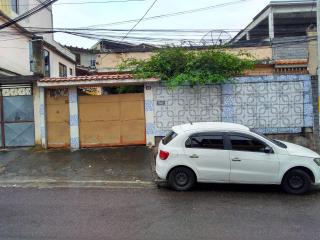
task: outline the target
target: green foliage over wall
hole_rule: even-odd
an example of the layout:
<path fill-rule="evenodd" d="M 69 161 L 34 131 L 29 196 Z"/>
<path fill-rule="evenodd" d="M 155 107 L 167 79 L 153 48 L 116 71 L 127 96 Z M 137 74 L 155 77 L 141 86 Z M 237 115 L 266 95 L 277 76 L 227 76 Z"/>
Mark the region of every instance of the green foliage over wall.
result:
<path fill-rule="evenodd" d="M 169 88 L 174 88 L 181 85 L 201 85 L 213 83 L 222 83 L 233 77 L 241 75 L 246 70 L 252 69 L 254 66 L 254 62 L 251 56 L 244 53 L 235 54 L 229 53 L 223 49 L 210 49 L 206 50 L 192 51 L 181 48 L 164 48 L 157 51 L 150 59 L 146 60 L 129 59 L 124 61 L 119 67 L 120 70 L 131 69 L 136 78 L 144 78 L 157 77 L 166 83 Z"/>

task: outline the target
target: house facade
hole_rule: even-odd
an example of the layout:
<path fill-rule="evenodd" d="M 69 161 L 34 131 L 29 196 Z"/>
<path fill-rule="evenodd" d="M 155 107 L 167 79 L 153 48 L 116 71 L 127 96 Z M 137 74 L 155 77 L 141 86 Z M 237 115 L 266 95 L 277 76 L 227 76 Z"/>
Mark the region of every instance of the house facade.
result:
<path fill-rule="evenodd" d="M 139 101 L 144 104 L 144 118 L 145 144 L 150 145 L 155 145 L 158 139 L 164 136 L 174 125 L 198 121 L 220 121 L 240 123 L 248 126 L 256 131 L 301 144 L 315 149 L 315 119 L 318 107 L 314 98 L 317 96 L 313 71 L 314 67 L 312 47 L 308 45 L 308 27 L 315 22 L 315 1 L 287 1 L 285 2 L 273 2 L 257 15 L 251 23 L 233 39 L 226 51 L 237 53 L 244 51 L 255 57 L 259 61 L 254 70 L 247 71 L 244 75 L 230 80 L 228 84 L 209 85 L 192 87 L 188 86 L 182 86 L 174 90 L 168 89 L 163 82 L 155 81 L 139 82 L 143 87 L 143 97 Z M 98 87 L 105 87 L 101 79 L 115 73 L 119 64 L 125 59 L 132 58 L 143 60 L 151 57 L 155 49 L 146 49 L 139 51 L 133 46 L 123 43 L 119 44 L 105 40 L 96 44 L 93 49 L 97 50 L 95 75 L 95 85 L 88 77 L 81 80 L 90 82 L 91 86 Z M 77 89 L 78 108 L 76 126 L 78 135 L 76 147 L 87 146 L 81 144 L 84 138 L 81 133 L 86 121 L 97 121 L 97 119 L 88 120 L 84 117 L 81 105 L 86 100 L 79 101 L 81 85 L 76 78 L 74 84 Z M 116 121 L 121 122 L 121 103 L 117 103 L 117 107 L 111 111 L 117 114 Z M 57 85 L 57 80 L 48 79 L 39 84 L 45 88 L 51 85 Z M 117 131 L 116 139 L 121 139 L 121 124 Z M 90 135 L 98 143 L 106 140 L 99 141 L 97 134 Z M 123 83 L 112 82 L 113 86 L 118 86 Z M 125 98 L 124 94 L 119 94 L 118 98 Z M 130 141 L 121 143 L 130 145 Z M 69 142 L 75 141 L 71 136 Z M 191 50 L 206 50 L 200 48 Z M 71 78 L 69 84 L 74 83 Z M 73 127 L 70 120 L 70 129 Z M 115 74 L 120 78 L 119 74 Z"/>
<path fill-rule="evenodd" d="M 52 9 L 50 5 L 37 13 L 27 18 L 0 30 L 0 117 L 0 148 L 26 146 L 33 146 L 36 144 L 41 144 L 40 117 L 40 93 L 36 83 L 37 80 L 44 77 L 75 76 L 75 55 L 55 41 L 51 33 L 41 35 L 32 33 L 38 29 L 53 29 L 53 22 Z M 36 0 L 18 1 L 0 0 L 0 25 L 14 19 L 29 10 L 41 3 Z"/>

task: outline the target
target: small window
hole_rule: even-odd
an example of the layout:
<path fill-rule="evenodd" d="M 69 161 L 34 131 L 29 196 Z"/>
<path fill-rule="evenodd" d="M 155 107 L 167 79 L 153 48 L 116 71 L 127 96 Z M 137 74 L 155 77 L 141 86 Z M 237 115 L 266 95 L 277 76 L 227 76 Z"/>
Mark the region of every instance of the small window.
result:
<path fill-rule="evenodd" d="M 254 138 L 253 137 L 236 135 L 231 135 L 229 136 L 232 148 L 232 150 L 239 151 L 259 152 L 264 152 L 265 150 L 266 145 L 262 142 L 261 141 Z"/>
<path fill-rule="evenodd" d="M 59 64 L 59 77 L 67 77 L 67 68 L 64 64 L 60 63 Z"/>
<path fill-rule="evenodd" d="M 93 59 L 91 60 L 90 61 L 90 66 L 92 67 L 96 67 L 96 61 L 97 60 Z"/>
<path fill-rule="evenodd" d="M 73 76 L 73 69 L 71 67 L 69 70 L 70 76 Z"/>
<path fill-rule="evenodd" d="M 20 0 L 11 0 L 11 7 L 12 11 L 18 14 L 19 10 L 19 8 L 18 1 Z"/>
<path fill-rule="evenodd" d="M 34 71 L 33 56 L 33 46 L 31 41 L 29 41 L 29 56 L 30 70 L 32 72 Z"/>
<path fill-rule="evenodd" d="M 174 139 L 177 135 L 178 134 L 173 131 L 171 131 L 162 139 L 162 143 L 165 145 L 166 145 Z"/>
<path fill-rule="evenodd" d="M 222 134 L 212 134 L 206 133 L 204 134 L 197 134 L 192 136 L 187 140 L 186 145 L 187 148 L 193 148 L 212 149 L 217 149 L 224 150 L 224 138 Z"/>
<path fill-rule="evenodd" d="M 44 76 L 46 77 L 50 77 L 50 55 L 49 51 L 45 50 L 44 49 L 43 55 L 44 53 Z"/>
<path fill-rule="evenodd" d="M 81 65 L 81 59 L 80 54 L 75 54 L 76 58 L 76 63 L 77 65 Z"/>

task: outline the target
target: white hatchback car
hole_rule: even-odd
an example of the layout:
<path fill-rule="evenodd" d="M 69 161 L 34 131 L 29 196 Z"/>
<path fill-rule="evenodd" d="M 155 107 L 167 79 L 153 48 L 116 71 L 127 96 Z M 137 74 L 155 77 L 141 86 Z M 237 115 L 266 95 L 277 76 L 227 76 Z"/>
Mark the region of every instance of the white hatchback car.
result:
<path fill-rule="evenodd" d="M 176 190 L 185 191 L 193 187 L 197 182 L 216 183 L 264 184 L 281 184 L 284 190 L 289 193 L 296 194 L 302 194 L 309 190 L 311 186 L 320 184 L 320 155 L 313 151 L 301 146 L 294 144 L 277 140 L 272 140 L 261 134 L 257 133 L 242 125 L 230 123 L 224 123 L 213 122 L 209 123 L 192 123 L 173 127 L 171 132 L 160 142 L 156 163 L 156 171 L 159 178 L 167 180 L 170 187 Z"/>

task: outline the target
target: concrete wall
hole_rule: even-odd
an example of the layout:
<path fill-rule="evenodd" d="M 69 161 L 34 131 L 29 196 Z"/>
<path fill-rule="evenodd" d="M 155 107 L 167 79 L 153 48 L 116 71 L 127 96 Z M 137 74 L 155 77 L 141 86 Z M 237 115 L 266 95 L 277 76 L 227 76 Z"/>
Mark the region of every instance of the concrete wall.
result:
<path fill-rule="evenodd" d="M 2 33 L 5 29 L 0 30 L 0 68 L 6 69 L 15 73 L 26 75 L 31 75 L 30 69 L 29 54 L 29 38 L 23 35 L 13 35 L 19 33 L 15 28 L 11 27 L 6 29 L 6 32 L 9 30 L 14 34 L 10 34 Z M 0 24 L 2 24 L 6 21 L 0 18 Z"/>
<path fill-rule="evenodd" d="M 317 40 L 311 40 L 313 41 L 309 41 L 308 46 L 308 54 L 309 52 L 308 59 L 309 60 L 308 67 L 309 73 L 312 75 L 317 75 L 317 66 L 318 62 L 317 58 L 318 58 L 317 52 L 318 54 L 317 44 Z M 308 34 L 309 37 L 313 37 L 317 36 L 317 32 L 315 31 L 309 31 Z"/>
<path fill-rule="evenodd" d="M 52 7 L 50 6 L 46 8 L 45 8 L 37 13 L 19 22 L 20 25 L 24 27 L 31 27 L 52 28 L 53 26 Z M 27 0 L 19 1 L 20 4 L 18 8 L 18 14 L 11 10 L 10 3 L 11 5 L 11 0 L 0 0 L 0 10 L 4 12 L 7 16 L 13 19 L 27 11 L 33 8 L 37 5 L 41 3 L 41 1 L 39 0 Z M 53 34 L 44 34 L 44 39 L 49 42 L 53 42 Z"/>
<path fill-rule="evenodd" d="M 23 34 L 14 26 L 11 26 L 0 31 L 0 73 L 2 68 L 7 70 L 6 75 L 32 75 L 32 72 L 30 70 L 30 50 L 29 43 L 31 39 Z M 36 24 L 31 26 L 47 27 L 52 27 L 52 19 L 51 10 L 45 9 L 39 12 L 39 15 L 36 14 L 27 21 L 21 22 L 21 25 L 30 26 L 34 23 Z M 73 63 L 59 55 L 54 50 L 46 48 L 50 53 L 51 75 L 53 77 L 59 76 L 59 70 L 58 61 L 68 66 L 68 72 L 69 68 L 73 68 L 73 73 L 75 73 L 75 67 Z M 75 56 L 67 49 L 63 47 L 52 39 L 47 37 L 44 39 L 56 49 L 67 56 L 69 58 L 75 60 Z M 35 0 L 28 3 L 33 6 L 39 2 Z M 0 25 L 7 21 L 0 17 Z M 10 16 L 15 17 L 14 12 Z M 10 34 L 7 32 L 10 31 Z"/>
<path fill-rule="evenodd" d="M 113 71 L 117 70 L 118 65 L 121 64 L 124 59 L 135 58 L 133 59 L 144 60 L 149 59 L 152 55 L 154 53 L 150 52 L 132 52 L 130 53 L 101 53 L 97 55 L 97 68 L 98 72 Z M 258 60 L 267 60 L 272 59 L 272 48 L 267 46 L 267 47 L 263 46 L 261 47 L 257 47 L 237 48 L 227 49 L 227 51 L 232 53 L 237 54 L 241 52 L 250 54 L 251 55 Z"/>
<path fill-rule="evenodd" d="M 170 130 L 172 126 L 190 122 L 219 121 L 240 123 L 263 133 L 275 134 L 284 133 L 301 133 L 305 127 L 313 127 L 313 111 L 312 98 L 311 79 L 309 75 L 281 75 L 279 76 L 249 77 L 241 77 L 233 79 L 233 83 L 218 85 L 197 86 L 195 87 L 185 86 L 172 90 L 167 89 L 164 85 L 159 84 L 149 85 L 152 89 L 152 100 L 146 101 L 146 106 L 151 105 L 154 117 L 153 122 L 149 122 L 147 132 L 152 133 L 156 136 L 163 136 Z"/>
<path fill-rule="evenodd" d="M 80 65 L 83 66 L 87 67 L 91 67 L 91 62 L 92 60 L 96 60 L 96 56 L 97 57 L 95 54 L 85 53 L 81 53 L 80 56 Z"/>
<path fill-rule="evenodd" d="M 31 39 L 21 34 L 17 36 L 2 35 L 0 30 L 0 68 L 5 69 L 11 72 L 13 76 L 14 74 L 25 75 L 30 75 L 34 74 L 30 71 L 30 54 L 29 43 Z M 72 62 L 53 51 L 50 49 L 46 48 L 50 53 L 50 77 L 59 77 L 59 62 L 60 62 L 66 65 L 68 69 L 68 77 L 69 75 L 69 69 L 72 68 L 73 70 L 73 74 L 75 74 L 75 64 Z M 13 28 L 9 28 L 14 32 L 19 33 Z"/>
<path fill-rule="evenodd" d="M 124 59 L 134 58 L 140 60 L 144 60 L 148 59 L 152 56 L 152 52 L 132 52 L 130 53 L 102 53 L 97 55 L 97 63 L 96 67 L 98 71 L 98 72 L 102 72 L 113 71 L 117 70 L 118 65 L 122 63 Z"/>
<path fill-rule="evenodd" d="M 59 77 L 59 63 L 61 63 L 67 66 L 67 75 L 68 77 L 71 76 L 70 73 L 70 67 L 72 70 L 72 76 L 75 76 L 75 64 L 72 62 L 71 62 L 65 58 L 47 48 L 44 49 L 47 49 L 50 53 L 50 76 L 53 77 Z"/>
<path fill-rule="evenodd" d="M 247 53 L 254 57 L 255 59 L 260 60 L 271 60 L 272 58 L 272 48 L 269 46 L 263 46 L 259 47 L 254 47 L 236 48 L 229 49 L 226 51 L 228 51 L 235 54 L 242 52 Z"/>

